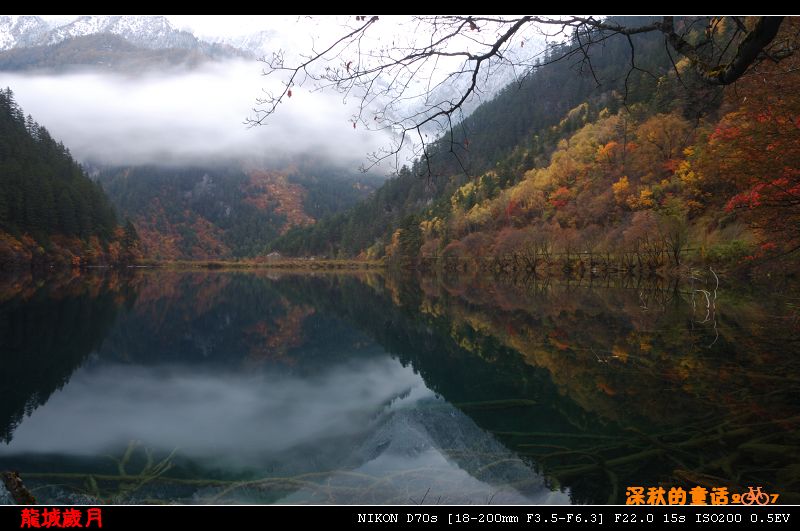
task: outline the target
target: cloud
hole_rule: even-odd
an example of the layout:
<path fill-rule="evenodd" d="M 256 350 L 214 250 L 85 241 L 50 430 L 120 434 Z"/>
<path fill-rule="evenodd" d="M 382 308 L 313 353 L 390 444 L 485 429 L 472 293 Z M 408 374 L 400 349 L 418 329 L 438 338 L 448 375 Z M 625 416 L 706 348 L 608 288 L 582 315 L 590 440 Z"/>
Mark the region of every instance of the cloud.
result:
<path fill-rule="evenodd" d="M 341 95 L 307 91 L 301 88 L 293 88 L 293 96 L 282 105 L 266 126 L 249 128 L 243 122 L 250 114 L 256 98 L 271 80 L 262 76 L 260 63 L 239 61 L 208 64 L 190 72 L 155 73 L 136 76 L 103 73 L 35 74 L 0 73 L 0 85 L 11 87 L 20 105 L 68 147 L 76 158 L 110 164 L 182 163 L 235 158 L 284 158 L 311 154 L 355 167 L 366 159 L 366 154 L 388 144 L 387 135 L 351 127 L 352 106 L 344 105 Z"/>
<path fill-rule="evenodd" d="M 338 439 L 344 440 L 372 429 L 376 415 L 388 413 L 398 399 L 406 404 L 434 396 L 413 370 L 386 356 L 375 360 L 337 366 L 317 376 L 304 378 L 280 373 L 211 372 L 194 366 L 144 367 L 112 364 L 77 370 L 66 387 L 22 422 L 9 445 L 0 445 L 0 457 L 21 454 L 55 454 L 69 456 L 122 453 L 130 440 L 139 440 L 145 446 L 164 454 L 178 447 L 182 456 L 210 462 L 226 461 L 229 466 L 252 465 L 270 456 L 291 452 L 298 448 L 323 447 Z"/>

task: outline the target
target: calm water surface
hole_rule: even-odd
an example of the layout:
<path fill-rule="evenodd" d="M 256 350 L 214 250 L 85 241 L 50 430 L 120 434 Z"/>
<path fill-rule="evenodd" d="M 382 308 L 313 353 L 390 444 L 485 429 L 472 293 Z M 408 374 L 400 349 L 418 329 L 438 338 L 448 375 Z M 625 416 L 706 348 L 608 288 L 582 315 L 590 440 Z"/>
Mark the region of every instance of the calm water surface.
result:
<path fill-rule="evenodd" d="M 408 280 L 372 275 L 300 275 L 152 272 L 125 278 L 96 275 L 42 282 L 20 279 L 0 287 L 0 469 L 17 469 L 42 503 L 565 503 L 623 503 L 628 486 L 727 487 L 731 494 L 758 485 L 790 502 L 800 502 L 800 379 L 798 299 L 788 290 L 737 292 L 704 277 L 679 285 L 642 281 L 516 282 L 456 278 Z"/>

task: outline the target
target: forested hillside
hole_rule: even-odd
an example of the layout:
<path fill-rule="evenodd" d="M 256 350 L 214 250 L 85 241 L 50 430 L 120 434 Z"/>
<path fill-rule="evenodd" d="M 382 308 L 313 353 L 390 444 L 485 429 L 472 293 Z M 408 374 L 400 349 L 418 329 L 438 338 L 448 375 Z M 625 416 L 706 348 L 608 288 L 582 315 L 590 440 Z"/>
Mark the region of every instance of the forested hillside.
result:
<path fill-rule="evenodd" d="M 733 85 L 723 88 L 701 83 L 685 57 L 672 64 L 658 35 L 642 35 L 634 42 L 637 69 L 631 70 L 627 38 L 619 35 L 593 50 L 594 73 L 579 70 L 587 63 L 579 55 L 535 70 L 524 84 L 510 87 L 466 119 L 463 137 L 441 139 L 432 151 L 436 158 L 431 174 L 418 162 L 388 182 L 369 200 L 347 213 L 307 228 L 288 232 L 275 247 L 293 254 L 386 257 L 393 263 L 409 267 L 445 265 L 529 272 L 548 268 L 607 267 L 653 271 L 693 264 L 739 267 L 793 252 L 800 244 L 797 230 L 800 199 L 800 80 L 797 57 L 761 63 Z M 778 38 L 797 39 L 797 20 L 786 21 Z M 464 168 L 449 154 L 454 144 Z"/>
<path fill-rule="evenodd" d="M 506 187 L 520 180 L 527 169 L 545 164 L 559 141 L 584 125 L 591 116 L 604 108 L 618 109 L 626 103 L 630 105 L 651 100 L 655 91 L 660 104 L 672 97 L 653 75 L 665 75 L 671 66 L 662 41 L 653 34 L 633 36 L 642 70 L 629 73 L 627 40 L 611 38 L 603 48 L 593 48 L 594 76 L 580 70 L 580 58 L 576 57 L 535 69 L 519 83 L 510 84 L 492 100 L 480 106 L 454 130 L 455 138 L 448 134 L 433 144 L 429 151 L 429 161 L 416 160 L 410 167 L 404 167 L 378 191 L 372 199 L 357 206 L 350 212 L 334 217 L 307 229 L 291 231 L 274 245 L 278 249 L 291 254 L 319 254 L 354 256 L 372 246 L 371 255 L 380 255 L 391 238 L 392 229 L 400 226 L 407 216 L 420 213 L 434 204 L 437 211 L 449 204 L 449 197 L 462 185 L 491 170 L 497 176 L 497 188 Z M 564 53 L 571 45 L 552 45 L 542 59 L 543 64 Z"/>
<path fill-rule="evenodd" d="M 205 51 L 176 48 L 155 50 L 138 47 L 121 37 L 109 33 L 76 37 L 56 44 L 35 46 L 4 51 L 0 51 L 0 70 L 7 71 L 43 70 L 66 71 L 81 68 L 89 68 L 114 71 L 133 72 L 151 71 L 158 68 L 180 67 L 191 68 L 217 58 Z"/>
<path fill-rule="evenodd" d="M 133 251 L 135 232 L 129 227 L 128 234 L 118 228 L 115 212 L 99 184 L 93 182 L 73 159 L 65 146 L 52 138 L 48 131 L 30 116 L 26 117 L 15 101 L 13 93 L 9 88 L 0 91 L 0 267 L 7 267 L 55 262 L 76 264 L 118 261 Z"/>
<path fill-rule="evenodd" d="M 357 177 L 316 163 L 306 167 L 290 167 L 282 171 L 246 168 L 238 160 L 202 166 L 139 166 L 101 169 L 97 176 L 121 214 L 134 222 L 141 240 L 141 248 L 146 257 L 158 260 L 230 258 L 246 258 L 266 254 L 269 244 L 291 228 L 313 225 L 318 218 L 350 207 L 374 190 L 379 180 L 368 176 Z"/>

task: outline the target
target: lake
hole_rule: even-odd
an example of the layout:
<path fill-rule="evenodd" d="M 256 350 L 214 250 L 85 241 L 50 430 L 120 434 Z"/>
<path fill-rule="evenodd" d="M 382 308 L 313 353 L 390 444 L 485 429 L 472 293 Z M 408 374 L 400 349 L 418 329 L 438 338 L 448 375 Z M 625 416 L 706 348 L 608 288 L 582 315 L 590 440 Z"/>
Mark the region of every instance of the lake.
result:
<path fill-rule="evenodd" d="M 752 485 L 780 495 L 779 502 L 800 503 L 800 299 L 787 286 L 734 288 L 705 271 L 682 281 L 627 278 L 564 280 L 440 277 L 402 278 L 374 273 L 312 274 L 146 271 L 123 277 L 103 272 L 42 280 L 15 277 L 0 284 L 0 470 L 17 470 L 40 503 L 277 503 L 526 504 L 625 503 L 627 487 L 701 488 L 715 495 L 743 493 Z"/>

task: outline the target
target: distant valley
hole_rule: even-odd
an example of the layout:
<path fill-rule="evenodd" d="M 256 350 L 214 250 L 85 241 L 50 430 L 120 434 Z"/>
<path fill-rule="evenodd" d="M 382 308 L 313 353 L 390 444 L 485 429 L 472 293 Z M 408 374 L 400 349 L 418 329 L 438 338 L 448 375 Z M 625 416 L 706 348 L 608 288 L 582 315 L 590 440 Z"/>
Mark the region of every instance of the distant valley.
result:
<path fill-rule="evenodd" d="M 264 31 L 235 38 L 202 38 L 174 26 L 163 16 L 113 16 L 85 15 L 74 20 L 54 21 L 35 16 L 0 16 L 0 77 L 5 71 L 11 81 L 25 80 L 19 93 L 24 113 L 31 113 L 52 131 L 109 197 L 121 226 L 130 220 L 139 238 L 137 248 L 141 256 L 157 260 L 182 260 L 252 258 L 269 252 L 274 241 L 294 228 L 306 227 L 348 208 L 370 195 L 385 180 L 381 175 L 361 173 L 338 154 L 324 154 L 312 143 L 313 135 L 293 132 L 311 145 L 298 147 L 286 131 L 248 131 L 243 122 L 248 108 L 231 112 L 209 107 L 232 100 L 230 94 L 202 100 L 187 113 L 177 106 L 208 80 L 253 73 L 259 83 L 259 70 L 246 67 L 270 47 L 271 32 Z M 61 99 L 69 94 L 73 83 L 85 83 L 95 92 L 77 96 L 82 100 L 75 105 Z M 51 235 L 43 229 L 35 239 L 48 247 Z M 289 127 L 323 127 L 295 119 Z M 162 78 L 181 84 L 169 90 L 161 82 Z M 135 105 L 146 109 L 147 115 L 131 111 Z M 39 94 L 33 97 L 27 88 L 36 85 Z M 200 126 L 193 122 L 195 115 L 205 121 Z M 250 105 L 257 90 L 245 102 Z M 305 112 L 313 120 L 314 110 Z M 60 92 L 58 101 L 50 94 Z M 350 162 L 360 155 L 352 153 Z"/>
<path fill-rule="evenodd" d="M 343 171 L 288 168 L 283 170 L 239 169 L 235 163 L 201 167 L 175 167 L 143 166 L 105 169 L 94 173 L 122 217 L 131 219 L 137 228 L 144 254 L 156 260 L 231 258 L 246 258 L 268 253 L 272 242 L 292 228 L 312 225 L 324 216 L 344 210 L 365 198 L 383 181 L 376 177 L 353 175 Z"/>

